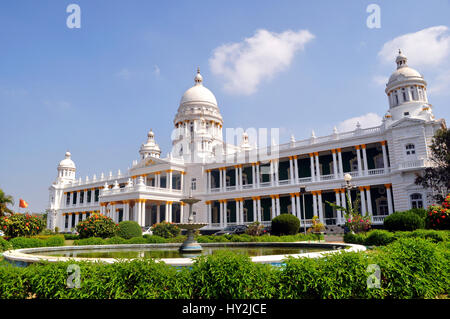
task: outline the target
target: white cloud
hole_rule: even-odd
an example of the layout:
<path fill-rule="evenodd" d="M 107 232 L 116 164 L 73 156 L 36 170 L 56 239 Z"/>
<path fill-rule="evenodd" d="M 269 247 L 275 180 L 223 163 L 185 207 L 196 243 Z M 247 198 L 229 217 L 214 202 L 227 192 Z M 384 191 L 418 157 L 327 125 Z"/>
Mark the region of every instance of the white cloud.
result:
<path fill-rule="evenodd" d="M 425 66 L 437 66 L 443 62 L 450 53 L 450 36 L 448 26 L 435 26 L 433 27 L 427 28 L 414 33 L 405 34 L 395 38 L 385 43 L 377 55 L 383 60 L 381 61 L 388 63 L 394 63 L 399 48 L 407 56 L 410 63 L 408 64 L 416 67 Z"/>
<path fill-rule="evenodd" d="M 355 130 L 356 126 L 358 122 L 361 124 L 361 128 L 368 128 L 378 126 L 382 123 L 382 118 L 378 115 L 374 113 L 368 113 L 366 114 L 358 117 L 354 117 L 341 122 L 338 124 L 337 128 L 339 132 L 346 132 Z"/>
<path fill-rule="evenodd" d="M 125 80 L 129 80 L 131 76 L 131 73 L 129 69 L 127 68 L 122 68 L 118 73 L 117 71 L 116 76 L 121 79 Z"/>
<path fill-rule="evenodd" d="M 209 63 L 213 74 L 223 77 L 225 81 L 224 85 L 224 89 L 231 93 L 249 95 L 255 92 L 262 80 L 269 80 L 276 74 L 286 69 L 291 63 L 296 52 L 304 49 L 304 45 L 316 37 L 307 30 L 301 30 L 297 32 L 289 30 L 279 33 L 275 33 L 262 29 L 256 31 L 255 35 L 240 42 L 221 45 L 213 51 L 213 56 L 210 58 Z"/>

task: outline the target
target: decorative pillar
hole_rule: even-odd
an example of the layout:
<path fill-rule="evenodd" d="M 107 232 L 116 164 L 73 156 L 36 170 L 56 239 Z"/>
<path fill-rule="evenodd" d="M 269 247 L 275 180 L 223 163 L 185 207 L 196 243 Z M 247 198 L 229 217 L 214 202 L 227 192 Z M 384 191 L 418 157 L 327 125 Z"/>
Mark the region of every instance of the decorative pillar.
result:
<path fill-rule="evenodd" d="M 386 148 L 386 141 L 381 141 L 382 149 L 383 158 L 384 172 L 386 175 L 388 172 L 388 160 Z"/>
<path fill-rule="evenodd" d="M 318 216 L 317 207 L 317 196 L 315 191 L 310 192 L 312 193 L 313 197 L 313 216 Z"/>
<path fill-rule="evenodd" d="M 290 180 L 290 184 L 294 184 L 295 180 L 294 179 L 294 169 L 293 160 L 292 156 L 289 156 L 290 172 L 290 177 L 289 175 Z"/>
<path fill-rule="evenodd" d="M 315 152 L 314 155 L 315 155 L 316 169 L 316 181 L 320 181 L 321 177 L 320 172 L 319 155 L 318 152 Z"/>
<path fill-rule="evenodd" d="M 236 215 L 236 224 L 240 224 L 240 209 L 239 200 L 240 200 L 239 198 L 235 198 Z"/>
<path fill-rule="evenodd" d="M 256 171 L 256 180 L 257 188 L 261 187 L 260 186 L 260 163 L 258 162 L 256 162 L 256 167 L 255 165 Z"/>
<path fill-rule="evenodd" d="M 181 171 L 180 174 L 180 190 L 183 191 L 184 189 L 184 175 L 187 173 L 183 171 Z M 211 184 L 210 182 L 210 186 L 211 188 Z M 211 177 L 211 174 L 210 175 Z"/>
<path fill-rule="evenodd" d="M 367 176 L 368 174 L 368 164 L 366 150 L 366 145 L 364 144 L 361 145 L 363 158 L 364 170 L 364 175 Z"/>
<path fill-rule="evenodd" d="M 371 199 L 370 186 L 365 186 L 366 195 L 367 205 L 367 211 L 370 216 L 370 217 L 373 222 L 373 216 L 372 203 Z"/>
<path fill-rule="evenodd" d="M 340 190 L 338 189 L 334 189 L 335 193 L 336 201 L 336 205 L 341 206 L 341 201 Z M 339 225 L 341 224 L 341 210 L 337 209 L 336 210 L 336 224 Z"/>
<path fill-rule="evenodd" d="M 337 148 L 338 154 L 339 170 L 339 177 L 342 178 L 343 178 L 344 173 L 343 170 L 342 152 L 341 148 Z"/>
<path fill-rule="evenodd" d="M 259 219 L 260 222 L 262 222 L 264 218 L 263 213 L 262 215 L 261 204 L 261 199 L 258 195 L 257 200 L 257 215 Z"/>
<path fill-rule="evenodd" d="M 156 219 L 159 224 L 161 221 L 160 207 L 160 203 L 158 202 L 156 206 Z"/>
<path fill-rule="evenodd" d="M 228 217 L 227 204 L 227 200 L 223 200 L 224 218 L 224 227 L 226 227 L 228 222 L 228 218 L 226 217 Z"/>
<path fill-rule="evenodd" d="M 302 216 L 302 211 L 300 203 L 300 193 L 296 193 L 295 195 L 296 199 L 296 208 L 297 216 L 301 222 Z"/>
<path fill-rule="evenodd" d="M 244 200 L 242 197 L 239 202 L 240 207 L 239 212 L 240 210 L 240 219 L 242 225 L 245 221 L 244 220 L 244 208 L 243 206 Z"/>
<path fill-rule="evenodd" d="M 81 213 L 77 212 L 75 214 L 75 225 L 73 227 L 75 228 L 79 222 L 79 214 Z"/>
<path fill-rule="evenodd" d="M 312 181 L 314 182 L 316 180 L 315 175 L 315 168 L 314 159 L 314 155 L 313 153 L 309 153 L 310 159 L 311 178 Z"/>
<path fill-rule="evenodd" d="M 340 189 L 341 197 L 341 206 L 345 208 L 347 208 L 347 202 L 345 194 L 346 194 L 345 191 L 345 189 Z"/>
<path fill-rule="evenodd" d="M 361 158 L 360 149 L 360 145 L 357 145 L 355 146 L 356 150 L 357 158 L 358 172 L 358 176 L 362 176 L 362 167 Z"/>
<path fill-rule="evenodd" d="M 295 194 L 293 193 L 290 194 L 291 198 L 291 214 L 295 216 L 297 216 L 296 207 L 296 205 Z"/>
<path fill-rule="evenodd" d="M 123 200 L 123 208 L 124 206 L 123 213 L 123 219 L 124 221 L 128 221 L 129 219 L 129 201 L 125 200 L 124 202 Z"/>
<path fill-rule="evenodd" d="M 363 185 L 359 187 L 360 192 L 360 196 L 361 204 L 360 203 L 361 208 L 361 212 L 363 216 L 366 215 L 367 211 L 366 206 L 365 194 Z"/>
<path fill-rule="evenodd" d="M 223 226 L 223 200 L 218 200 L 219 202 L 219 222 L 221 229 Z"/>
<path fill-rule="evenodd" d="M 323 210 L 322 193 L 322 191 L 317 191 L 318 197 L 318 204 L 319 218 L 321 222 L 325 223 L 324 215 Z"/>
<path fill-rule="evenodd" d="M 252 167 L 252 188 L 256 188 L 256 168 L 255 163 L 251 163 Z"/>
<path fill-rule="evenodd" d="M 276 202 L 276 216 L 279 216 L 281 214 L 280 209 L 280 202 L 279 195 L 275 195 L 276 197 L 275 196 Z"/>
<path fill-rule="evenodd" d="M 293 155 L 294 167 L 294 184 L 297 184 L 298 182 L 299 177 L 298 174 L 298 166 L 297 155 L 295 155 L 294 157 Z"/>
<path fill-rule="evenodd" d="M 338 179 L 338 167 L 337 163 L 336 150 L 334 149 L 330 150 L 332 151 L 333 164 L 334 178 L 337 179 Z"/>
<path fill-rule="evenodd" d="M 258 221 L 259 223 L 259 217 L 257 213 L 257 206 L 256 197 L 252 197 L 253 203 L 253 221 Z"/>
<path fill-rule="evenodd" d="M 70 216 L 68 218 L 68 230 L 71 230 L 74 226 L 72 224 L 72 214 L 74 213 L 69 213 L 66 215 Z"/>
<path fill-rule="evenodd" d="M 385 184 L 387 197 L 388 203 L 388 210 L 390 216 L 394 211 L 394 209 L 392 197 L 392 184 Z"/>
<path fill-rule="evenodd" d="M 270 160 L 270 180 L 271 186 L 274 186 L 274 161 L 272 160 Z"/>
<path fill-rule="evenodd" d="M 238 190 L 239 188 L 239 165 L 235 165 L 234 168 L 235 166 L 235 189 Z"/>
<path fill-rule="evenodd" d="M 166 188 L 171 190 L 172 188 L 172 171 L 174 170 L 168 169 L 170 170 L 166 170 Z"/>
<path fill-rule="evenodd" d="M 170 223 L 172 222 L 172 202 L 170 201 L 166 201 L 166 221 Z"/>
<path fill-rule="evenodd" d="M 210 193 L 211 188 L 211 184 L 210 171 L 208 168 L 205 172 L 206 172 L 206 184 L 205 182 L 206 188 L 206 192 L 209 193 Z"/>
<path fill-rule="evenodd" d="M 275 218 L 276 216 L 275 198 L 275 195 L 270 195 L 271 199 L 271 219 Z"/>
<path fill-rule="evenodd" d="M 239 190 L 242 190 L 243 188 L 243 166 L 241 163 L 239 166 Z"/>

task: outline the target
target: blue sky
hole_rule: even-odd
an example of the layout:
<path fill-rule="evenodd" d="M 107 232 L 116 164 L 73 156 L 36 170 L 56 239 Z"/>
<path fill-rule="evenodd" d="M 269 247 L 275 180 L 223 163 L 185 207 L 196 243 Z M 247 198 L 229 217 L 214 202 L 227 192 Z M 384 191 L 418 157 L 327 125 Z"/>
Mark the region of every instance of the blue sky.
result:
<path fill-rule="evenodd" d="M 200 67 L 205 84 L 216 96 L 226 127 L 280 128 L 282 142 L 287 142 L 291 133 L 298 139 L 308 138 L 313 129 L 317 136 L 331 134 L 333 128 L 348 119 L 373 113 L 383 117 L 388 107 L 383 81 L 395 68 L 394 61 L 383 55 L 383 47 L 390 49 L 389 42 L 405 44 L 404 52 L 409 58 L 409 65 L 423 74 L 429 85 L 429 98 L 437 118 L 450 119 L 450 98 L 449 27 L 450 1 L 275 1 L 124 1 L 76 0 L 32 1 L 19 0 L 0 2 L 0 99 L 2 148 L 0 152 L 0 187 L 18 201 L 22 198 L 29 202 L 31 212 L 43 211 L 47 204 L 49 186 L 56 176 L 56 166 L 69 149 L 80 177 L 125 169 L 138 157 L 138 150 L 151 127 L 164 153 L 170 150 L 170 135 L 180 98 L 185 90 L 192 86 L 196 68 Z M 290 60 L 282 66 L 274 65 L 273 71 L 256 79 L 257 83 L 249 93 L 226 88 L 231 76 L 213 70 L 216 50 L 236 44 L 245 47 L 250 39 L 256 38 L 259 30 L 265 30 L 267 34 L 280 35 L 290 30 L 294 32 L 307 31 L 313 37 L 291 52 Z M 81 29 L 68 29 L 66 7 L 73 2 L 81 7 Z M 372 3 L 379 4 L 381 11 L 381 28 L 369 29 L 366 24 L 367 6 Z M 248 78 L 244 68 L 237 67 L 230 79 L 244 87 Z M 421 30 L 426 40 L 414 41 Z"/>

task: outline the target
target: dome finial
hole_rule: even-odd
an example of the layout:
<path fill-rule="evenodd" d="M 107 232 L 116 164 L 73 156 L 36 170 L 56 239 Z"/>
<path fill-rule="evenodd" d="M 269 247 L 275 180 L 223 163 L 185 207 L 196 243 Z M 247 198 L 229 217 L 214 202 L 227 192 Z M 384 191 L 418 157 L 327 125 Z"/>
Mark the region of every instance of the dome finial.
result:
<path fill-rule="evenodd" d="M 203 79 L 200 73 L 200 69 L 201 68 L 197 67 L 197 73 L 194 79 L 195 84 L 198 85 L 202 84 Z"/>
<path fill-rule="evenodd" d="M 401 49 L 399 49 L 397 59 L 396 57 L 397 69 L 405 67 L 407 67 L 407 57 L 402 53 Z"/>

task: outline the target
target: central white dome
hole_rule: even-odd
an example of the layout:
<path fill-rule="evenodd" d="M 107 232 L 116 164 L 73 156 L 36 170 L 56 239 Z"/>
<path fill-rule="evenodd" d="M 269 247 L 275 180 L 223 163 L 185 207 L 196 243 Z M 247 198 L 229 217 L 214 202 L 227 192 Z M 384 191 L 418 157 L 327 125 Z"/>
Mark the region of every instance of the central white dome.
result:
<path fill-rule="evenodd" d="M 186 91 L 181 98 L 180 105 L 193 102 L 208 103 L 212 104 L 217 107 L 217 101 L 214 95 L 210 90 L 202 85 L 203 79 L 198 70 L 195 79 L 194 78 L 195 85 Z"/>

